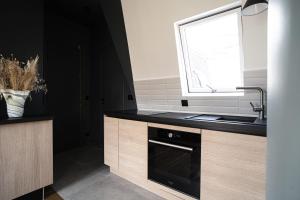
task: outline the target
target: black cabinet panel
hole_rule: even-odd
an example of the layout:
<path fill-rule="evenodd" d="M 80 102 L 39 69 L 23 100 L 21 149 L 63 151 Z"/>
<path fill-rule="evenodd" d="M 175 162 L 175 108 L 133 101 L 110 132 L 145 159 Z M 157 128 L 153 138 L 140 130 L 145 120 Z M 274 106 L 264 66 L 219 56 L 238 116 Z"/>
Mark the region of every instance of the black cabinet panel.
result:
<path fill-rule="evenodd" d="M 43 198 L 43 189 L 39 189 L 39 190 L 34 191 L 30 193 L 15 199 L 16 200 L 42 200 Z"/>

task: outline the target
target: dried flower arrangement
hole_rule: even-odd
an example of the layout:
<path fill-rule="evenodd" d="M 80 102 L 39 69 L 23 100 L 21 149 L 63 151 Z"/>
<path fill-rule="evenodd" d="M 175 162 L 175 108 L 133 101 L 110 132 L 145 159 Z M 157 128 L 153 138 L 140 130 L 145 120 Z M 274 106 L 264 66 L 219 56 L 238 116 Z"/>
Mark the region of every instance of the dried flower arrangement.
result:
<path fill-rule="evenodd" d="M 38 62 L 39 58 L 37 55 L 35 59 L 29 59 L 26 64 L 16 59 L 13 55 L 9 58 L 6 58 L 1 55 L 0 56 L 0 90 L 5 90 L 9 89 L 17 91 L 36 91 L 34 92 L 42 91 L 46 93 L 47 92 L 47 88 L 45 83 L 44 80 L 39 77 L 38 70 Z"/>

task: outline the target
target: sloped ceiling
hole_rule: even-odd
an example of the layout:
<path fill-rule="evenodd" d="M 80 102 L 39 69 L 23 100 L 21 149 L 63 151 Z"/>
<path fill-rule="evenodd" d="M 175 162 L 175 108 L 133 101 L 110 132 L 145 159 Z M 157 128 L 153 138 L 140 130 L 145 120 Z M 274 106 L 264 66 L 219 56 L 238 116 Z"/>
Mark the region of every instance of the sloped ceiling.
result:
<path fill-rule="evenodd" d="M 132 95 L 135 96 L 133 83 L 132 72 L 129 53 L 126 33 L 122 10 L 121 1 L 119 0 L 55 0 L 46 0 L 46 7 L 65 16 L 88 26 L 101 23 L 106 23 L 109 29 L 120 63 L 129 88 Z"/>
<path fill-rule="evenodd" d="M 101 5 L 103 13 L 107 22 L 113 41 L 125 76 L 129 87 L 131 91 L 132 95 L 134 95 L 135 97 L 134 89 L 132 72 L 130 59 L 128 46 L 126 33 L 122 10 L 121 1 L 119 0 L 100 0 Z"/>

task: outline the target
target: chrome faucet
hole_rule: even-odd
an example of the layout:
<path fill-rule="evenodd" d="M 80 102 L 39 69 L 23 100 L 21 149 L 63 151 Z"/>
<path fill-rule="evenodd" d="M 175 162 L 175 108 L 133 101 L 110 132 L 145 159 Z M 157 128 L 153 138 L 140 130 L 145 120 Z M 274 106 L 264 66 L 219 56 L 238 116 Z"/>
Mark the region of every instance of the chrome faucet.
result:
<path fill-rule="evenodd" d="M 236 90 L 256 90 L 260 92 L 260 104 L 259 106 L 255 106 L 251 101 L 250 104 L 254 112 L 258 112 L 259 114 L 259 119 L 262 120 L 264 119 L 265 112 L 264 101 L 264 92 L 262 88 L 258 87 L 236 87 Z"/>

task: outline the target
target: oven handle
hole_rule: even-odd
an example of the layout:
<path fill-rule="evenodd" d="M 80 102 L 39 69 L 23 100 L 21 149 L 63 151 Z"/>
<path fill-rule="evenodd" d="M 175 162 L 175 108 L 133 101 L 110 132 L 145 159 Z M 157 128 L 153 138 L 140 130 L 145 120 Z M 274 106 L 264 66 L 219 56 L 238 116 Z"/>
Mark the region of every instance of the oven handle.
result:
<path fill-rule="evenodd" d="M 183 150 L 191 151 L 192 153 L 193 149 L 193 148 L 183 146 L 171 144 L 167 143 L 154 140 L 149 140 L 149 143 L 157 144 L 161 145 L 175 148 Z"/>

